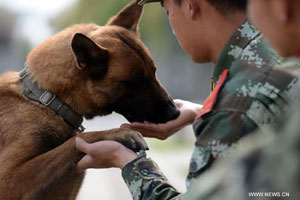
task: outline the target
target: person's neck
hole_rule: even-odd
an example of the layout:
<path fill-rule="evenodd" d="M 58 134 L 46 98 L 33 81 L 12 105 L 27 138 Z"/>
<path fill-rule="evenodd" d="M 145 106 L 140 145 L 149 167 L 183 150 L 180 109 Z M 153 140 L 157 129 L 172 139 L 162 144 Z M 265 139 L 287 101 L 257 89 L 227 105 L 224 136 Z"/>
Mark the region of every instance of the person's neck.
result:
<path fill-rule="evenodd" d="M 208 40 L 210 44 L 209 43 L 210 49 L 210 60 L 215 63 L 216 63 L 220 55 L 231 37 L 245 20 L 246 20 L 246 13 L 240 12 L 225 17 L 220 15 L 214 21 L 209 23 L 214 23 L 213 29 L 208 29 L 208 34 L 210 39 Z"/>

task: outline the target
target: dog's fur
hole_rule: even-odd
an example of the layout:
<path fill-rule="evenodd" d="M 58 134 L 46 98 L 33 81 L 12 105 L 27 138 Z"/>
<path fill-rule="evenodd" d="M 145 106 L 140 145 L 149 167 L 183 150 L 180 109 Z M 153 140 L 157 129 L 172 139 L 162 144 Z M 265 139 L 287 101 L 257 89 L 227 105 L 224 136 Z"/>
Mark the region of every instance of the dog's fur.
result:
<path fill-rule="evenodd" d="M 174 104 L 155 76 L 155 66 L 148 51 L 139 38 L 137 27 L 143 8 L 132 2 L 108 22 L 106 26 L 98 26 L 94 24 L 82 24 L 73 26 L 62 31 L 44 42 L 31 51 L 27 60 L 26 65 L 34 79 L 43 89 L 51 91 L 78 113 L 87 118 L 109 114 L 114 111 L 123 115 L 130 121 L 148 121 L 156 123 L 164 122 L 176 118 L 179 113 Z M 18 73 L 12 72 L 0 76 L 0 200 L 9 200 L 24 199 L 29 200 L 40 199 L 44 200 L 48 199 L 59 200 L 75 199 L 81 184 L 84 174 L 75 171 L 75 163 L 84 155 L 76 150 L 74 140 L 76 133 L 62 118 L 46 107 L 25 97 L 22 91 L 22 83 L 18 78 Z M 125 129 L 114 129 L 109 131 L 83 133 L 78 135 L 89 142 L 104 140 L 116 140 L 131 148 L 145 148 L 146 144 L 138 133 Z"/>

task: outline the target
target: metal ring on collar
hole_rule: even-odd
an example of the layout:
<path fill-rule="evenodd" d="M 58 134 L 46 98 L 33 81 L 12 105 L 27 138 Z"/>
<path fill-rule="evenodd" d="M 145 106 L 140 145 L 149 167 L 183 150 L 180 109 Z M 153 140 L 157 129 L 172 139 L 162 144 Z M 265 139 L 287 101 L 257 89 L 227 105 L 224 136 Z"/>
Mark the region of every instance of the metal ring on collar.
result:
<path fill-rule="evenodd" d="M 51 92 L 47 90 L 40 96 L 39 100 L 42 104 L 47 106 L 56 98 L 55 94 L 54 94 Z"/>

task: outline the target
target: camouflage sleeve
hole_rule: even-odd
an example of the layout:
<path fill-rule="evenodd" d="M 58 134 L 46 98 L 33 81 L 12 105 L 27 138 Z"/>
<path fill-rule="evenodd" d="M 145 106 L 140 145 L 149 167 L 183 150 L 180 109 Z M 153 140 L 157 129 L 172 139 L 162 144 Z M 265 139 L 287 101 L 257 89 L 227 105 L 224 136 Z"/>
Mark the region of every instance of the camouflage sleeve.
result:
<path fill-rule="evenodd" d="M 236 199 L 240 200 L 259 199 L 266 199 L 271 198 L 270 192 L 279 199 L 299 199 L 300 195 L 299 189 L 300 185 L 299 179 L 300 175 L 299 167 L 300 165 L 300 133 L 299 135 L 300 125 L 299 123 L 300 117 L 299 111 L 300 107 L 299 101 L 296 107 L 289 108 L 289 112 L 285 113 L 279 121 L 277 129 L 270 129 L 268 133 L 264 133 L 258 132 L 242 140 L 229 159 L 225 159 L 221 160 L 207 172 L 191 185 L 185 196 L 185 200 L 197 200 Z M 290 161 L 285 161 L 286 158 Z"/>
<path fill-rule="evenodd" d="M 257 129 L 257 125 L 251 120 L 243 113 L 239 112 L 227 111 L 214 111 L 199 119 L 194 123 L 194 129 L 197 139 L 195 147 L 192 156 L 189 169 L 189 173 L 187 179 L 187 187 L 204 172 L 208 169 L 215 160 L 220 157 L 226 157 L 230 153 L 229 148 L 233 148 L 233 144 L 240 140 L 240 138 Z"/>
<path fill-rule="evenodd" d="M 241 138 L 259 129 L 263 132 L 268 132 L 268 130 L 276 125 L 280 117 L 284 113 L 291 102 L 298 102 L 300 98 L 299 87 L 300 82 L 298 78 L 291 75 L 291 74 L 281 70 L 277 70 L 270 67 L 259 68 L 255 68 L 247 63 L 241 61 L 232 65 L 230 69 L 225 83 L 214 101 L 213 108 L 199 117 L 194 124 L 194 130 L 197 141 L 190 165 L 190 171 L 188 177 L 188 182 L 193 180 L 205 171 L 214 161 L 220 157 L 227 157 L 232 151 Z"/>
<path fill-rule="evenodd" d="M 176 189 L 169 184 L 166 178 L 159 169 L 157 165 L 152 160 L 148 158 L 144 155 L 139 157 L 125 166 L 122 171 L 122 175 L 132 195 L 134 200 L 170 200 L 168 199 L 176 200 L 180 199 L 181 195 Z"/>

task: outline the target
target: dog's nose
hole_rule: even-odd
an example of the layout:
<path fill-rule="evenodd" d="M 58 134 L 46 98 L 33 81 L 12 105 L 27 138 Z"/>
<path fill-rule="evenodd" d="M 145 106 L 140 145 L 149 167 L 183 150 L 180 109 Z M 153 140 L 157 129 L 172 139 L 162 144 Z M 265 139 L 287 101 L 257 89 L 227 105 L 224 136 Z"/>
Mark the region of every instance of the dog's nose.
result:
<path fill-rule="evenodd" d="M 165 103 L 163 103 L 163 107 L 162 105 L 164 116 L 162 118 L 162 123 L 172 120 L 176 119 L 180 114 L 180 112 L 176 106 L 175 105 L 173 101 L 169 101 Z"/>
<path fill-rule="evenodd" d="M 177 118 L 180 114 L 180 112 L 177 107 L 173 104 L 174 105 L 171 105 L 168 111 L 168 115 L 170 116 L 168 116 L 169 120 L 173 120 Z"/>

